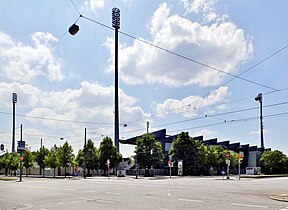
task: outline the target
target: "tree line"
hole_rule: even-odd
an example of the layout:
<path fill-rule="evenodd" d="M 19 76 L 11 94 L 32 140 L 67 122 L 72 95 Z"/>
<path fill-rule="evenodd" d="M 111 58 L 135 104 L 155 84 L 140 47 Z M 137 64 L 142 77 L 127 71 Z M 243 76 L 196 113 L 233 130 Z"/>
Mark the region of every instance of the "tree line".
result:
<path fill-rule="evenodd" d="M 118 152 L 110 137 L 104 137 L 100 143 L 98 150 L 92 140 L 88 139 L 87 143 L 85 148 L 79 150 L 75 157 L 72 146 L 66 141 L 62 146 L 58 147 L 55 145 L 50 149 L 43 147 L 34 152 L 27 150 L 23 153 L 23 166 L 26 170 L 26 175 L 28 175 L 28 170 L 33 167 L 35 162 L 39 165 L 41 173 L 45 176 L 44 169 L 48 167 L 54 169 L 54 178 L 56 167 L 61 167 L 65 169 L 65 177 L 66 175 L 66 168 L 70 166 L 76 166 L 84 168 L 84 154 L 86 151 L 86 167 L 89 176 L 91 170 L 99 169 L 104 171 L 105 175 L 107 171 L 107 161 L 109 158 L 110 164 L 109 168 L 116 168 L 123 157 Z M 193 174 L 207 174 L 210 168 L 222 169 L 226 167 L 226 155 L 229 154 L 230 164 L 231 168 L 237 168 L 238 164 L 238 153 L 232 152 L 223 146 L 213 145 L 205 145 L 203 142 L 196 140 L 189 136 L 188 132 L 181 132 L 173 142 L 168 154 L 172 156 L 172 162 L 176 167 L 178 159 L 183 161 L 183 169 L 184 175 Z M 160 142 L 156 140 L 154 135 L 149 133 L 143 135 L 136 140 L 135 155 L 130 157 L 130 163 L 134 164 L 135 168 L 163 168 L 167 166 L 168 156 L 165 157 L 162 151 L 162 146 Z M 288 157 L 280 151 L 277 150 L 273 151 L 265 151 L 261 156 L 260 160 L 262 172 L 269 174 L 282 173 L 288 173 Z M 19 154 L 15 153 L 6 153 L 0 160 L 0 170 L 4 169 L 7 176 L 9 171 L 17 170 L 19 165 Z"/>
<path fill-rule="evenodd" d="M 66 170 L 68 167 L 72 167 L 76 166 L 84 168 L 84 153 L 86 149 L 86 166 L 89 175 L 91 170 L 95 170 L 100 169 L 106 173 L 107 169 L 107 161 L 109 158 L 110 164 L 110 168 L 115 168 L 122 159 L 112 141 L 110 137 L 104 137 L 100 144 L 99 149 L 97 149 L 92 140 L 88 139 L 87 143 L 85 148 L 79 150 L 76 157 L 74 155 L 72 146 L 66 141 L 62 146 L 58 147 L 55 145 L 49 150 L 48 148 L 42 147 L 39 150 L 31 152 L 28 149 L 23 152 L 23 166 L 26 170 L 26 174 L 28 177 L 28 172 L 30 168 L 33 168 L 35 161 L 39 167 L 39 174 L 45 176 L 44 168 L 48 168 L 54 169 L 54 178 L 56 175 L 56 171 L 55 171 L 57 167 L 61 167 L 65 170 L 64 174 L 66 178 Z M 0 170 L 4 169 L 6 175 L 8 175 L 8 171 L 14 171 L 18 169 L 19 165 L 19 159 L 20 155 L 15 152 L 11 153 L 7 153 L 1 157 L 0 162 Z"/>

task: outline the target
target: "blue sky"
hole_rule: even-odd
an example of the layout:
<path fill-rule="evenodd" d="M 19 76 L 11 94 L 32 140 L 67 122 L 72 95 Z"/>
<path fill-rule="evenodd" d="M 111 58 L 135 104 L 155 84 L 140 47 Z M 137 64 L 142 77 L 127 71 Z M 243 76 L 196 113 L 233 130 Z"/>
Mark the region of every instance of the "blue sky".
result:
<path fill-rule="evenodd" d="M 287 36 L 288 2 L 284 0 L 269 1 L 265 0 L 248 1 L 206 0 L 145 1 L 135 0 L 86 0 L 38 1 L 34 0 L 24 1 L 0 1 L 0 143 L 4 143 L 7 149 L 11 151 L 12 111 L 11 97 L 13 92 L 18 93 L 16 132 L 18 141 L 20 132 L 19 127 L 23 123 L 23 138 L 32 150 L 39 150 L 41 137 L 45 146 L 51 148 L 54 144 L 61 145 L 60 137 L 66 140 L 73 146 L 75 154 L 83 146 L 84 128 L 87 127 L 87 138 L 91 138 L 97 147 L 103 136 L 110 136 L 113 140 L 114 81 L 114 31 L 93 22 L 94 20 L 111 28 L 111 9 L 117 6 L 121 11 L 121 20 L 120 31 L 138 38 L 134 39 L 119 33 L 120 138 L 126 139 L 146 132 L 146 121 L 150 122 L 149 132 L 167 128 L 167 134 L 176 134 L 182 131 L 188 131 L 191 136 L 204 135 L 205 139 L 214 138 L 247 144 L 260 146 L 259 129 L 259 103 L 254 100 L 258 93 L 263 93 L 264 136 L 265 146 L 274 149 L 278 149 L 288 154 L 286 129 L 287 121 L 288 92 L 286 62 L 288 41 Z M 80 30 L 74 37 L 66 31 L 79 17 L 78 10 L 84 17 L 77 20 Z M 125 157 L 133 154 L 134 146 L 120 145 L 120 152 Z M 248 70 L 238 78 L 234 77 Z M 156 46 L 168 51 L 159 50 Z"/>

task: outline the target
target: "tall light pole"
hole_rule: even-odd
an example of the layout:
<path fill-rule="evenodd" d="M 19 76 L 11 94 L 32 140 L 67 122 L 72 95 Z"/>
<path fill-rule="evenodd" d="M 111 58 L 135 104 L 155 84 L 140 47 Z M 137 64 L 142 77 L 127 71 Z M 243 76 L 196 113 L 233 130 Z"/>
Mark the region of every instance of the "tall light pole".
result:
<path fill-rule="evenodd" d="M 117 150 L 119 153 L 119 113 L 118 102 L 119 104 L 118 97 L 118 29 L 120 29 L 120 10 L 117 8 L 113 8 L 112 11 L 112 26 L 115 30 L 115 104 L 114 117 L 115 115 L 114 124 L 114 139 Z"/>
<path fill-rule="evenodd" d="M 84 171 L 83 174 L 85 180 L 86 178 L 86 129 L 85 127 L 84 136 Z"/>
<path fill-rule="evenodd" d="M 13 111 L 13 116 L 12 131 L 12 152 L 16 151 L 15 150 L 15 108 L 17 101 L 17 95 L 16 93 L 12 93 L 12 97 Z"/>
<path fill-rule="evenodd" d="M 114 119 L 114 140 L 118 153 L 119 151 L 119 108 L 118 103 L 119 105 L 118 94 L 118 29 L 120 29 L 120 10 L 116 7 L 112 9 L 112 26 L 115 30 L 115 96 Z M 79 27 L 75 22 L 68 30 L 71 35 L 75 35 L 79 30 Z M 81 14 L 80 17 L 82 17 Z"/>
<path fill-rule="evenodd" d="M 255 101 L 259 101 L 260 105 L 260 131 L 261 147 L 261 151 L 264 152 L 264 143 L 263 128 L 263 122 L 262 107 L 262 101 L 263 103 L 262 93 L 260 93 L 255 97 Z"/>

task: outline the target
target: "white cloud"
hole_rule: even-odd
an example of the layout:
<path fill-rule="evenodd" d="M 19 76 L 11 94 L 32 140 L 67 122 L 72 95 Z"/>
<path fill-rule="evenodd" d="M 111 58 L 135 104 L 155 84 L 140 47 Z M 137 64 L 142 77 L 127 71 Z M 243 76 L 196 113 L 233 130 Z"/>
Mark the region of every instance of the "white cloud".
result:
<path fill-rule="evenodd" d="M 30 107 L 34 107 L 38 105 L 39 103 L 39 97 L 42 93 L 42 91 L 36 87 L 32 86 L 28 84 L 10 83 L 0 82 L 0 106 L 3 107 L 11 107 L 12 96 L 12 92 L 18 93 L 17 94 L 17 98 L 19 103 L 17 103 L 17 107 L 25 108 Z"/>
<path fill-rule="evenodd" d="M 34 33 L 31 38 L 32 38 L 34 46 L 30 46 L 25 44 L 21 42 L 14 42 L 11 37 L 4 33 L 0 31 L 0 60 L 2 64 L 0 68 L 1 70 L 0 76 L 3 78 L 6 78 L 13 81 L 17 81 L 26 82 L 30 81 L 36 77 L 42 75 L 48 76 L 49 81 L 60 81 L 64 79 L 64 76 L 62 72 L 62 65 L 59 59 L 56 58 L 53 54 L 51 47 L 57 40 L 53 35 L 49 33 L 39 32 Z"/>
<path fill-rule="evenodd" d="M 202 129 L 202 130 L 195 132 L 191 135 L 192 137 L 203 136 L 206 138 L 209 138 L 214 136 L 218 134 L 218 132 L 216 131 L 214 131 L 206 129 Z"/>
<path fill-rule="evenodd" d="M 84 2 L 84 5 L 93 11 L 99 10 L 103 8 L 104 6 L 105 0 L 88 0 Z"/>
<path fill-rule="evenodd" d="M 170 113 L 177 113 L 181 114 L 186 117 L 192 117 L 198 115 L 198 113 L 197 109 L 201 109 L 202 108 L 211 106 L 219 102 L 222 102 L 229 93 L 228 88 L 229 87 L 222 87 L 212 93 L 207 97 L 203 98 L 199 96 L 190 96 L 185 98 L 181 100 L 175 99 L 168 99 L 163 102 L 164 103 L 158 104 L 156 105 L 155 110 L 156 113 L 163 116 L 164 115 Z"/>
<path fill-rule="evenodd" d="M 179 0 L 184 3 L 183 4 L 186 11 L 186 13 L 195 13 L 201 15 L 204 21 L 204 22 L 219 21 L 223 21 L 228 18 L 228 15 L 227 14 L 220 16 L 217 12 L 216 6 L 217 0 L 195 0 L 191 1 L 187 0 Z"/>
<path fill-rule="evenodd" d="M 256 130 L 258 131 L 250 131 L 249 134 L 252 135 L 260 135 L 260 130 Z M 263 129 L 263 134 L 267 134 L 269 131 L 265 129 Z"/>
<path fill-rule="evenodd" d="M 191 21 L 178 15 L 170 15 L 168 5 L 163 2 L 155 12 L 151 20 L 150 29 L 153 44 L 192 59 L 230 73 L 234 71 L 241 64 L 246 62 L 252 53 L 253 49 L 251 41 L 246 38 L 243 30 L 237 27 L 233 22 L 229 21 L 220 23 L 216 22 L 210 25 L 202 25 L 199 23 Z M 121 79 L 128 84 L 161 83 L 170 86 L 180 86 L 196 84 L 202 86 L 213 86 L 219 84 L 224 76 L 223 73 L 205 67 L 155 48 L 151 46 L 135 40 L 132 46 L 119 46 L 119 65 Z M 114 50 L 113 39 L 108 38 L 104 45 L 110 50 L 111 58 L 113 58 Z M 114 67 L 114 59 L 109 59 L 110 64 L 109 69 L 112 71 Z"/>
<path fill-rule="evenodd" d="M 36 98 L 40 101 L 35 101 L 30 103 L 32 110 L 26 113 L 27 116 L 36 116 L 42 118 L 47 118 L 58 119 L 68 121 L 80 121 L 97 123 L 92 125 L 106 128 L 105 133 L 113 133 L 114 115 L 114 87 L 112 86 L 107 87 L 85 81 L 83 81 L 79 89 L 68 89 L 63 91 L 37 92 L 30 87 L 32 90 L 26 100 Z M 139 99 L 126 95 L 120 88 L 119 93 L 119 97 L 120 117 L 121 123 L 149 116 L 137 104 Z M 79 125 L 72 122 L 68 122 L 48 120 L 43 119 L 41 120 L 33 118 L 26 118 L 31 122 L 38 124 L 42 124 L 50 128 L 57 129 L 77 128 Z M 22 89 L 26 88 L 26 86 L 22 85 Z M 138 126 L 137 122 L 134 126 Z M 10 107 L 12 105 L 7 103 Z"/>
<path fill-rule="evenodd" d="M 84 2 L 84 6 L 90 10 L 94 12 L 97 12 L 98 10 L 102 10 L 107 2 L 107 0 L 87 0 Z M 122 3 L 128 6 L 131 6 L 133 1 L 135 0 L 121 0 Z"/>

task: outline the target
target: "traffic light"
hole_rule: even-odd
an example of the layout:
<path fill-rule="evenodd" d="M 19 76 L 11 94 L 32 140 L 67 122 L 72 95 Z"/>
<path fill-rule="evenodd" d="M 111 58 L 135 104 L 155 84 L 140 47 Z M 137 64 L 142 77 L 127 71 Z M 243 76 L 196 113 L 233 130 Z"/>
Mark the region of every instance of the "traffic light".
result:
<path fill-rule="evenodd" d="M 4 151 L 4 144 L 1 144 L 1 151 Z"/>

